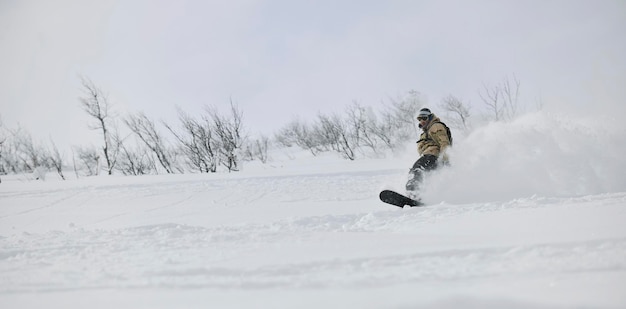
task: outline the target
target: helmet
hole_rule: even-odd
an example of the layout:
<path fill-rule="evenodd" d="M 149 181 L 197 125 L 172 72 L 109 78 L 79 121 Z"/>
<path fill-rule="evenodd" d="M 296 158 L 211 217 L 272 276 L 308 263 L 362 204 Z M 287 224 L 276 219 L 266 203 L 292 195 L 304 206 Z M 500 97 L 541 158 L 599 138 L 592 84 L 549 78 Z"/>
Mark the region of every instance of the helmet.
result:
<path fill-rule="evenodd" d="M 422 108 L 419 113 L 417 118 L 427 117 L 429 121 L 430 119 L 431 121 L 433 113 L 427 108 Z"/>

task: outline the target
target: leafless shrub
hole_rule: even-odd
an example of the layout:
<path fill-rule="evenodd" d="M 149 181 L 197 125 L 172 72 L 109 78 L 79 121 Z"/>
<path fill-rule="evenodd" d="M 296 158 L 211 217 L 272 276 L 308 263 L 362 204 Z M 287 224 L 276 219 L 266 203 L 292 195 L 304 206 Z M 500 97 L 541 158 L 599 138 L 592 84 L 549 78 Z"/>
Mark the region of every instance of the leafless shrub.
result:
<path fill-rule="evenodd" d="M 464 103 L 459 99 L 453 95 L 449 95 L 442 100 L 440 107 L 445 113 L 446 117 L 445 121 L 450 127 L 466 131 L 469 130 L 469 120 L 471 115 L 470 111 L 470 107 Z"/>
<path fill-rule="evenodd" d="M 19 165 L 17 170 L 24 172 L 40 172 L 40 168 L 46 168 L 48 164 L 48 155 L 43 147 L 34 143 L 32 139 L 31 134 L 19 128 L 13 135 L 13 141 L 15 146 L 17 161 Z"/>
<path fill-rule="evenodd" d="M 487 85 L 483 85 L 483 90 L 479 94 L 483 102 L 488 108 L 493 120 L 498 121 L 510 121 L 515 118 L 520 110 L 519 94 L 520 82 L 514 75 L 513 82 L 507 77 L 499 84 L 489 88 Z"/>
<path fill-rule="evenodd" d="M 415 90 L 411 90 L 405 97 L 398 99 L 392 99 L 388 105 L 387 111 L 383 113 L 383 117 L 388 123 L 394 133 L 396 140 L 407 140 L 415 136 L 418 131 L 418 129 L 415 118 L 419 111 L 425 104 L 421 94 Z"/>
<path fill-rule="evenodd" d="M 108 174 L 111 175 L 115 167 L 117 157 L 120 147 L 120 139 L 117 135 L 111 113 L 111 105 L 106 95 L 88 78 L 82 77 L 82 83 L 84 95 L 79 98 L 84 111 L 95 120 L 89 127 L 94 130 L 101 130 L 104 144 L 102 149 L 106 161 Z"/>
<path fill-rule="evenodd" d="M 99 174 L 100 166 L 100 159 L 101 157 L 99 151 L 94 147 L 74 147 L 73 154 L 74 170 L 77 176 L 77 178 L 82 170 L 86 176 L 95 176 Z"/>
<path fill-rule="evenodd" d="M 271 140 L 266 136 L 262 135 L 257 139 L 253 140 L 247 144 L 245 153 L 248 160 L 253 160 L 257 159 L 263 163 L 267 163 L 269 158 L 268 153 L 269 145 Z"/>
<path fill-rule="evenodd" d="M 164 139 L 157 129 L 154 122 L 147 117 L 142 111 L 134 115 L 130 115 L 124 119 L 125 124 L 129 127 L 132 132 L 136 134 L 136 135 L 156 157 L 162 168 L 168 173 L 175 173 L 175 168 L 174 164 L 175 160 L 175 153 L 167 148 Z M 176 169 L 181 172 L 183 170 Z"/>
<path fill-rule="evenodd" d="M 214 107 L 206 107 L 206 110 L 210 117 L 218 145 L 219 145 L 218 149 L 220 156 L 220 163 L 227 168 L 229 172 L 238 171 L 239 167 L 239 160 L 238 155 L 245 141 L 246 137 L 243 131 L 243 113 L 231 100 L 230 105 L 230 113 L 226 115 L 222 115 Z"/>
<path fill-rule="evenodd" d="M 181 146 L 182 152 L 186 159 L 188 165 L 192 170 L 196 170 L 202 173 L 216 172 L 218 164 L 218 146 L 215 139 L 212 126 L 208 118 L 204 118 L 200 120 L 194 118 L 185 113 L 182 109 L 178 108 L 178 113 L 182 131 L 178 131 L 167 123 L 163 123 L 166 127 L 174 136 Z"/>
<path fill-rule="evenodd" d="M 313 156 L 315 156 L 324 150 L 319 140 L 314 135 L 314 131 L 313 127 L 301 120 L 295 119 L 289 123 L 284 127 L 275 135 L 275 139 L 279 145 L 289 147 L 296 145 L 303 149 L 310 151 Z"/>
<path fill-rule="evenodd" d="M 376 131 L 377 126 L 375 117 L 372 110 L 363 106 L 357 102 L 354 102 L 346 109 L 348 128 L 353 141 L 358 147 L 356 148 L 365 147 L 376 153 L 378 152 L 379 145 L 381 141 L 377 136 Z"/>
<path fill-rule="evenodd" d="M 380 115 L 376 115 L 372 109 L 355 102 L 348 106 L 343 116 L 335 113 L 329 115 L 320 113 L 312 125 L 296 119 L 280 130 L 275 137 L 278 144 L 288 147 L 295 145 L 308 150 L 314 155 L 324 151 L 332 150 L 336 151 L 349 160 L 354 160 L 358 154 L 379 153 L 381 146 L 393 150 L 403 142 L 414 136 L 417 132 L 415 117 L 424 103 L 420 94 L 415 91 L 410 91 L 404 98 L 394 99 L 385 105 L 385 109 Z"/>
<path fill-rule="evenodd" d="M 150 155 L 146 149 L 138 145 L 135 149 L 130 149 L 126 145 L 122 146 L 118 164 L 116 168 L 125 175 L 144 175 L 156 170 L 155 162 L 152 160 Z"/>
<path fill-rule="evenodd" d="M 347 159 L 354 160 L 356 157 L 355 148 L 356 150 L 356 142 L 348 129 L 346 122 L 337 114 L 328 115 L 320 114 L 319 113 L 316 126 L 318 134 L 322 139 L 324 144 L 330 145 L 332 149 L 338 152 Z"/>
<path fill-rule="evenodd" d="M 394 117 L 391 116 L 391 114 L 384 114 L 381 116 L 381 120 L 373 122 L 369 129 L 371 134 L 374 136 L 384 144 L 386 148 L 394 150 L 398 141 L 396 138 L 396 131 L 397 125 L 394 121 Z"/>
<path fill-rule="evenodd" d="M 48 161 L 51 167 L 55 169 L 58 175 L 65 181 L 65 177 L 63 173 L 63 156 L 56 145 L 52 139 L 50 140 L 51 146 L 51 151 L 49 152 L 49 156 Z"/>

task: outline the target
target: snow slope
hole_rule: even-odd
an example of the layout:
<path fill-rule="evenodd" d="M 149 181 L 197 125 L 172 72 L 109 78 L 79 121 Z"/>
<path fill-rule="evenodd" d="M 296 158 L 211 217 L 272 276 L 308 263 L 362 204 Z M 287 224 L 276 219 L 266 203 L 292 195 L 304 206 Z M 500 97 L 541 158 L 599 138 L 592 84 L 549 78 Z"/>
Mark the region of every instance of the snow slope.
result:
<path fill-rule="evenodd" d="M 45 182 L 29 181 L 22 176 L 4 177 L 0 189 L 0 308 L 418 308 L 626 308 L 626 207 L 625 165 L 619 154 L 623 153 L 624 130 L 618 125 L 585 130 L 576 119 L 538 113 L 509 124 L 493 124 L 455 141 L 452 166 L 429 176 L 424 192 L 427 207 L 402 209 L 380 203 L 376 194 L 383 188 L 401 189 L 407 169 L 415 158 L 412 152 L 385 159 L 365 159 L 349 162 L 330 154 L 314 158 L 301 151 L 273 153 L 274 161 L 269 165 L 249 164 L 244 171 L 231 174 L 124 177 L 99 177 L 59 181 L 50 175 Z M 607 143 L 592 161 L 583 150 L 588 137 Z"/>

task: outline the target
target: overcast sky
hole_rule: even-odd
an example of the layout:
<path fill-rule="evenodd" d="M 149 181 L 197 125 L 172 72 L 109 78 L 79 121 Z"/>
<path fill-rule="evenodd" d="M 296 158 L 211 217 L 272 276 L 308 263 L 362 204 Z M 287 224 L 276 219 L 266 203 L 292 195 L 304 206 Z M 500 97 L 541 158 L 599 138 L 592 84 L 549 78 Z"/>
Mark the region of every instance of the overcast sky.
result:
<path fill-rule="evenodd" d="M 245 123 L 251 131 L 270 134 L 295 117 L 308 118 L 320 112 L 338 111 L 355 100 L 365 105 L 375 105 L 413 89 L 421 92 L 433 107 L 445 96 L 451 94 L 475 105 L 479 104 L 478 90 L 513 75 L 520 79 L 522 96 L 531 106 L 540 100 L 547 106 L 558 106 L 581 110 L 608 109 L 624 110 L 626 96 L 626 1 L 608 1 L 453 1 L 291 0 L 275 1 L 235 0 L 223 1 L 96 0 L 0 0 L 0 115 L 8 127 L 20 125 L 40 139 L 52 138 L 58 143 L 85 144 L 89 135 L 88 117 L 80 108 L 78 98 L 81 94 L 80 76 L 86 76 L 106 92 L 119 113 L 143 111 L 155 119 L 172 119 L 177 105 L 190 112 L 199 112 L 204 104 L 227 108 L 230 98 L 244 110 Z"/>

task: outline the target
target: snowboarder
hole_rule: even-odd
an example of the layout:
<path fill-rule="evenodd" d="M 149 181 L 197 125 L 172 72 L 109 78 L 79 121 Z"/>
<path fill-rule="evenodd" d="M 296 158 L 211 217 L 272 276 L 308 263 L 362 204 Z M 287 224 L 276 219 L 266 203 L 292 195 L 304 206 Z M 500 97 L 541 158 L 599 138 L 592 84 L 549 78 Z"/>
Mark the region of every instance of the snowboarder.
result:
<path fill-rule="evenodd" d="M 449 128 L 434 114 L 427 108 L 422 108 L 419 113 L 417 119 L 419 122 L 419 127 L 423 130 L 417 143 L 417 148 L 418 152 L 421 157 L 415 162 L 409 173 L 409 178 L 406 185 L 407 196 L 418 200 L 417 193 L 420 183 L 423 179 L 424 172 L 433 170 L 437 168 L 439 164 L 448 165 L 448 157 L 446 152 L 452 143 L 452 139 Z"/>

